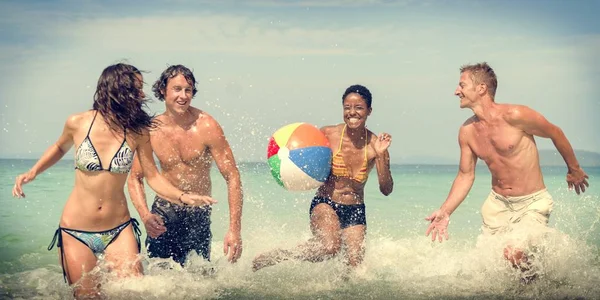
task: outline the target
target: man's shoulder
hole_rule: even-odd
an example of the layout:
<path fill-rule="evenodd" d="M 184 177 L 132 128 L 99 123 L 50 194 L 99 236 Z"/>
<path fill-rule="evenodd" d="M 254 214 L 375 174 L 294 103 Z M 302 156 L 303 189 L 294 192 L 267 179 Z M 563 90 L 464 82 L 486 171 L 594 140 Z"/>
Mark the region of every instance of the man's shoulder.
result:
<path fill-rule="evenodd" d="M 219 124 L 217 120 L 210 114 L 204 110 L 198 108 L 192 107 L 190 107 L 191 112 L 197 117 L 196 120 L 196 125 L 211 126 L 218 126 Z"/>
<path fill-rule="evenodd" d="M 517 104 L 501 104 L 500 106 L 502 114 L 503 119 L 509 123 L 527 118 L 535 111 L 529 107 L 525 105 Z"/>
<path fill-rule="evenodd" d="M 461 126 L 461 130 L 463 130 L 463 128 L 468 129 L 466 128 L 472 127 L 473 124 L 478 121 L 478 119 L 476 115 L 472 115 L 472 116 L 466 119 Z"/>

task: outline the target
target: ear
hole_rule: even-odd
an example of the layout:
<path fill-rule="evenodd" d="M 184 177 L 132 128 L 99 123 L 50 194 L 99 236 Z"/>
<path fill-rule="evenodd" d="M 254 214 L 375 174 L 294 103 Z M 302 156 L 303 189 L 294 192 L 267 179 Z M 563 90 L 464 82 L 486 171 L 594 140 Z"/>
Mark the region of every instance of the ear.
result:
<path fill-rule="evenodd" d="M 484 83 L 483 83 L 478 86 L 478 93 L 481 95 L 485 95 L 487 92 L 487 85 Z"/>
<path fill-rule="evenodd" d="M 161 89 L 160 91 L 161 95 L 165 96 L 165 89 Z"/>
<path fill-rule="evenodd" d="M 368 110 L 367 117 L 368 115 L 369 117 L 372 112 L 372 107 L 369 107 Z"/>

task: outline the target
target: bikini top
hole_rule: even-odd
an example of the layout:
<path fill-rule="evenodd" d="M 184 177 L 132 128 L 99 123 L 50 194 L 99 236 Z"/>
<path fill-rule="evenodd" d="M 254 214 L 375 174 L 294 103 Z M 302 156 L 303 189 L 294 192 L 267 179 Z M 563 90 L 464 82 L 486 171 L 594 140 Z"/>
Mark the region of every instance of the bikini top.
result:
<path fill-rule="evenodd" d="M 111 161 L 108 169 L 103 168 L 100 158 L 89 137 L 90 132 L 98 112 L 96 111 L 86 137 L 77 149 L 75 156 L 75 168 L 84 171 L 94 172 L 97 171 L 105 171 L 123 174 L 128 173 L 132 166 L 133 162 L 134 153 L 126 142 L 126 131 L 124 131 L 124 139 L 118 151 L 116 152 Z"/>
<path fill-rule="evenodd" d="M 367 181 L 368 175 L 367 168 L 368 170 L 367 147 L 367 132 L 365 127 L 365 156 L 363 164 L 356 175 L 353 177 L 351 176 L 350 171 L 346 165 L 341 152 L 344 134 L 346 128 L 346 124 L 342 131 L 340 143 L 338 150 L 332 158 L 332 174 L 338 177 L 346 177 L 358 182 L 363 183 Z"/>

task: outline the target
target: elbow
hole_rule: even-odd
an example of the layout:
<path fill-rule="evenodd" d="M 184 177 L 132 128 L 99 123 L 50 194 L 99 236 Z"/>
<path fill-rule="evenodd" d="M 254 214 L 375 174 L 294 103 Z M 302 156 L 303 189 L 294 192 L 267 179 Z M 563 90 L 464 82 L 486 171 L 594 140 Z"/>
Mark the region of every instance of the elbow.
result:
<path fill-rule="evenodd" d="M 134 172 L 133 171 L 127 179 L 128 185 L 141 184 L 143 183 L 143 179 L 144 177 L 143 173 Z"/>
<path fill-rule="evenodd" d="M 465 182 L 470 183 L 468 184 L 473 184 L 475 180 L 475 173 L 473 172 L 469 172 L 467 173 L 462 173 L 461 175 L 461 179 Z"/>
<path fill-rule="evenodd" d="M 234 184 L 238 186 L 242 185 L 241 184 L 241 177 L 238 171 L 237 170 L 235 171 L 228 172 L 223 174 L 223 177 L 227 184 Z"/>

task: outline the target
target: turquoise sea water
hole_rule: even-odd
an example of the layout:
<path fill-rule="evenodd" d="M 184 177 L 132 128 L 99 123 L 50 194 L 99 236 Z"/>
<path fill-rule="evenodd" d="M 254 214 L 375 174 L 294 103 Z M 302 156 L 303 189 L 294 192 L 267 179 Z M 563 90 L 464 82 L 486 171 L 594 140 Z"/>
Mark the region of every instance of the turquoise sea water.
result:
<path fill-rule="evenodd" d="M 267 298 L 320 299 L 380 299 L 481 298 L 596 299 L 600 297 L 600 168 L 585 168 L 591 187 L 584 195 L 578 196 L 567 188 L 564 167 L 543 167 L 546 185 L 556 201 L 549 225 L 555 230 L 545 238 L 543 256 L 540 260 L 540 279 L 529 285 L 519 284 L 518 273 L 508 267 L 502 256 L 502 243 L 492 241 L 477 242 L 481 224 L 480 208 L 490 189 L 490 174 L 484 166 L 478 167 L 476 181 L 469 196 L 452 217 L 450 227 L 450 240 L 441 244 L 432 242 L 424 234 L 428 223 L 423 219 L 444 201 L 456 173 L 457 166 L 409 165 L 393 165 L 394 191 L 388 198 L 379 193 L 375 171 L 366 187 L 367 220 L 368 224 L 366 256 L 363 265 L 353 272 L 348 272 L 341 260 L 335 259 L 321 263 L 287 262 L 252 273 L 251 259 L 258 254 L 276 247 L 292 247 L 309 238 L 308 208 L 314 192 L 288 192 L 274 182 L 265 163 L 241 163 L 240 168 L 244 189 L 243 232 L 244 252 L 239 262 L 232 266 L 223 258 L 222 243 L 228 222 L 228 213 L 225 182 L 214 170 L 214 197 L 220 201 L 213 209 L 213 230 L 212 262 L 205 262 L 195 256 L 184 269 L 175 264 L 169 271 L 157 266 L 162 260 L 144 258 L 145 277 L 124 280 L 108 280 L 103 286 L 110 299 L 263 299 Z M 59 217 L 74 180 L 73 162 L 65 160 L 58 163 L 25 187 L 26 199 L 15 199 L 10 196 L 15 176 L 29 169 L 35 160 L 0 160 L 0 298 L 68 299 L 71 294 L 70 288 L 64 283 L 56 251 L 46 249 L 58 224 Z M 202 275 L 209 266 L 218 271 L 211 275 Z M 131 215 L 139 219 L 137 213 L 130 204 Z M 147 198 L 151 200 L 154 194 L 147 188 Z"/>

